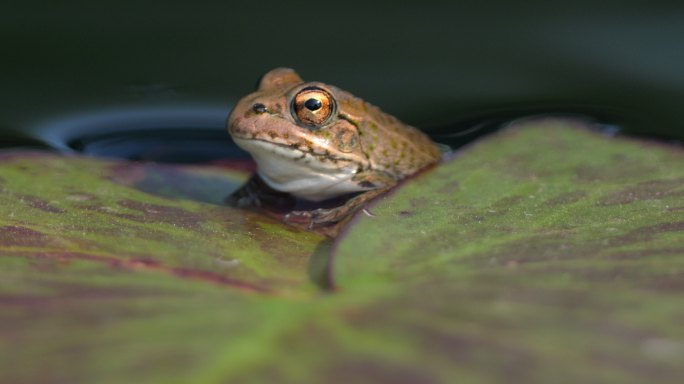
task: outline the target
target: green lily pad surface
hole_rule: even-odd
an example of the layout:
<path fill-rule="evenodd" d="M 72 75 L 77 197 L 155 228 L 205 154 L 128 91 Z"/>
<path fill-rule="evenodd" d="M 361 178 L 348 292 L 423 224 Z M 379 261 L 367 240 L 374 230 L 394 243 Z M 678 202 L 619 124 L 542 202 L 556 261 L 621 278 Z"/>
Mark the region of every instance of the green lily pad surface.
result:
<path fill-rule="evenodd" d="M 548 119 L 520 122 L 459 152 L 453 159 L 415 177 L 361 212 L 334 244 L 319 235 L 291 228 L 261 215 L 224 206 L 221 200 L 245 180 L 247 174 L 213 166 L 168 166 L 30 152 L 8 152 L 0 157 L 0 383 L 58 382 L 82 383 L 154 382 L 173 383 L 278 382 L 433 383 L 680 382 L 684 374 L 684 153 L 681 149 L 632 140 L 603 137 L 575 121 Z"/>
<path fill-rule="evenodd" d="M 334 258 L 334 278 L 342 293 L 366 296 L 373 304 L 361 309 L 356 330 L 381 335 L 407 350 L 402 364 L 429 371 L 433 378 L 461 377 L 467 382 L 624 382 L 673 381 L 684 380 L 684 159 L 683 150 L 630 140 L 604 138 L 571 122 L 548 119 L 520 123 L 465 150 L 453 160 L 409 182 L 390 197 L 369 208 L 374 216 L 360 215 L 347 235 L 338 242 Z"/>
<path fill-rule="evenodd" d="M 259 331 L 277 321 L 277 304 L 264 306 L 262 296 L 299 300 L 317 291 L 310 273 L 312 263 L 326 249 L 321 236 L 300 231 L 254 213 L 232 209 L 221 204 L 223 198 L 242 184 L 248 175 L 214 167 L 190 167 L 143 164 L 32 152 L 7 152 L 0 159 L 0 382 L 112 382 L 185 381 L 213 373 L 204 366 L 225 366 L 219 362 L 233 355 L 249 360 L 249 353 L 239 354 L 241 343 L 246 352 L 255 347 L 255 339 L 268 336 Z"/>

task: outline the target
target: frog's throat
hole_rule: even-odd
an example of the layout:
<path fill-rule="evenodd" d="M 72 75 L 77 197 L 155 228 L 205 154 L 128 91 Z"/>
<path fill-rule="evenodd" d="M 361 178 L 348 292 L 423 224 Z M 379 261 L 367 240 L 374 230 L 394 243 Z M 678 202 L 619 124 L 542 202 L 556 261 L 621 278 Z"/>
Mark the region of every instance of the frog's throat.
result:
<path fill-rule="evenodd" d="M 362 186 L 352 179 L 360 170 L 359 164 L 349 159 L 318 155 L 281 144 L 260 140 L 234 138 L 236 144 L 250 153 L 256 161 L 261 178 L 272 188 L 302 198 L 314 201 L 319 201 L 354 192 L 369 190 L 368 186 Z"/>

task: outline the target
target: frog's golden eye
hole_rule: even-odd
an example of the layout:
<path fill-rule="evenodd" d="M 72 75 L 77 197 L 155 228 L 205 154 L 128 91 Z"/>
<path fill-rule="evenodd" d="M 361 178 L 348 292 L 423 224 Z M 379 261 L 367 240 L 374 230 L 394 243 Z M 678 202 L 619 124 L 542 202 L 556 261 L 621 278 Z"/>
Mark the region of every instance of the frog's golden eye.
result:
<path fill-rule="evenodd" d="M 335 108 L 335 102 L 332 96 L 326 91 L 317 87 L 307 87 L 298 92 L 292 101 L 292 108 L 295 119 L 304 125 L 309 126 L 316 127 L 324 125 L 333 116 Z"/>

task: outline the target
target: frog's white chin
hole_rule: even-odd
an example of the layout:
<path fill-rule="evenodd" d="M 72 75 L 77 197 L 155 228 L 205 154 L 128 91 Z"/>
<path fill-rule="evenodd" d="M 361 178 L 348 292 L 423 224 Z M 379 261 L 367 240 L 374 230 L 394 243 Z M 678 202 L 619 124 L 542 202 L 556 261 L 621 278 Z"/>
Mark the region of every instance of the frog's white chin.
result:
<path fill-rule="evenodd" d="M 296 149 L 263 141 L 233 138 L 237 145 L 249 152 L 256 161 L 260 177 L 273 189 L 291 194 L 298 197 L 313 201 L 320 201 L 350 193 L 368 190 L 351 180 L 359 168 L 350 161 L 340 161 L 336 162 L 328 161 L 323 161 L 312 155 Z"/>

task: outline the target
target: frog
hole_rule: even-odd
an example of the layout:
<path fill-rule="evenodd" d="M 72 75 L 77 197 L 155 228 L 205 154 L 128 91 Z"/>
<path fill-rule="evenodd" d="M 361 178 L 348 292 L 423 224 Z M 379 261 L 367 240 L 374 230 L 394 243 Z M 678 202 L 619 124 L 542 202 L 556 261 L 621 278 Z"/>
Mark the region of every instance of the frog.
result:
<path fill-rule="evenodd" d="M 387 192 L 404 179 L 438 162 L 443 157 L 440 147 L 421 131 L 382 111 L 377 107 L 335 86 L 316 81 L 306 82 L 293 69 L 281 67 L 269 71 L 261 77 L 256 90 L 240 99 L 229 114 L 226 124 L 229 133 L 235 144 L 249 153 L 256 163 L 256 173 L 243 187 L 227 199 L 232 205 L 242 207 L 261 205 L 261 191 L 267 189 L 313 203 L 342 199 L 339 205 L 292 211 L 283 216 L 286 222 L 310 229 L 340 224 L 362 209 L 366 203 Z"/>

